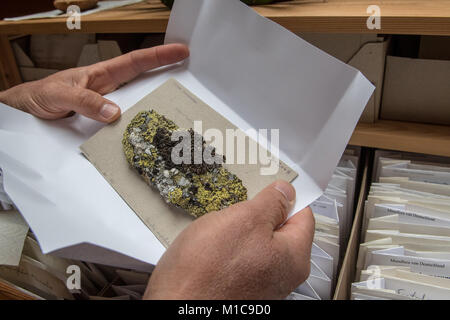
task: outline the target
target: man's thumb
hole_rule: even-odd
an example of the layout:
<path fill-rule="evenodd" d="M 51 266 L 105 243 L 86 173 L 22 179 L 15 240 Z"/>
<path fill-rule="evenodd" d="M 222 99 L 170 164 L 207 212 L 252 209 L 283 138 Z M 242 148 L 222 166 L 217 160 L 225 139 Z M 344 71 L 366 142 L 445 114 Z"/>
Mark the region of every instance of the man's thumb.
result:
<path fill-rule="evenodd" d="M 289 212 L 292 208 L 296 198 L 295 190 L 291 184 L 285 181 L 279 180 L 266 187 L 251 200 L 246 203 L 253 214 L 258 215 L 259 219 L 267 221 L 271 223 L 274 229 L 275 229 L 286 220 Z"/>

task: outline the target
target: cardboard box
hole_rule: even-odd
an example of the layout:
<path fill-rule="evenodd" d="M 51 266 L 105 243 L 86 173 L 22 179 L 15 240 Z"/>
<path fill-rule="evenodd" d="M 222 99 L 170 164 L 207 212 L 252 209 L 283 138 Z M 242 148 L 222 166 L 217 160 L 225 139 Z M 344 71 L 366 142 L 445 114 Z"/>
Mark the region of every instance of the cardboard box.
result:
<path fill-rule="evenodd" d="M 109 41 L 99 40 L 97 43 L 84 45 L 79 56 L 77 58 L 77 62 L 74 66 L 80 67 L 88 65 L 113 58 L 121 55 L 122 53 L 119 46 L 116 41 Z M 61 70 L 61 69 L 38 67 L 36 63 L 29 57 L 21 45 L 16 42 L 12 42 L 12 46 L 22 78 L 24 82 L 38 80 L 42 79 Z M 75 56 L 69 59 L 69 60 L 74 59 Z M 67 61 L 62 64 L 68 63 Z M 74 62 L 72 61 L 70 65 Z"/>
<path fill-rule="evenodd" d="M 360 119 L 360 122 L 372 123 L 379 119 L 379 113 L 380 107 L 385 65 L 385 59 L 389 44 L 389 40 L 374 34 L 322 34 L 300 33 L 299 36 L 310 43 L 340 60 L 358 69 L 377 87 L 367 105 Z"/>
<path fill-rule="evenodd" d="M 381 118 L 387 120 L 395 120 L 450 125 L 450 92 L 449 88 L 450 78 L 450 60 L 444 60 L 420 59 L 388 56 L 386 62 L 386 67 L 381 112 Z"/>
<path fill-rule="evenodd" d="M 100 40 L 95 44 L 88 44 L 84 46 L 81 52 L 77 65 L 77 67 L 87 66 L 96 63 L 114 58 L 118 56 L 122 55 L 121 49 L 116 41 L 104 40 Z"/>
<path fill-rule="evenodd" d="M 76 67 L 79 58 L 84 44 L 95 44 L 95 34 L 75 34 L 71 33 L 71 34 L 32 35 L 30 39 L 30 58 L 35 63 L 36 67 L 48 69 L 54 69 L 61 70 Z"/>
<path fill-rule="evenodd" d="M 350 297 L 351 289 L 351 285 L 355 278 L 356 265 L 360 241 L 361 230 L 364 208 L 364 204 L 367 197 L 370 181 L 371 155 L 366 153 L 363 158 L 364 166 L 362 171 L 360 189 L 354 219 L 350 236 L 343 262 L 339 274 L 333 300 L 348 300 Z"/>
<path fill-rule="evenodd" d="M 30 67 L 24 67 L 20 66 L 19 68 L 22 78 L 24 82 L 31 81 L 39 80 L 44 78 L 57 72 L 61 70 Z"/>

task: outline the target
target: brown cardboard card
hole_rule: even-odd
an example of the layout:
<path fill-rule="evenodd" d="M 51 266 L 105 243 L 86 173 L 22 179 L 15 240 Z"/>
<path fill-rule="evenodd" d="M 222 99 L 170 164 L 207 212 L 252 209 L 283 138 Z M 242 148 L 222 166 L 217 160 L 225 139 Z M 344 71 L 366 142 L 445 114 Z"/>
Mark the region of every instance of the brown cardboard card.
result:
<path fill-rule="evenodd" d="M 225 138 L 226 129 L 234 129 L 238 128 L 203 102 L 174 79 L 171 79 L 149 94 L 124 113 L 118 121 L 102 129 L 81 146 L 81 150 L 89 160 L 163 244 L 166 248 L 176 237 L 194 218 L 184 211 L 166 203 L 157 190 L 148 186 L 135 170 L 131 168 L 127 162 L 123 151 L 122 142 L 123 134 L 130 121 L 141 111 L 153 110 L 173 121 L 181 128 L 189 129 L 194 127 L 194 121 L 202 121 L 203 132 L 211 128 L 218 129 Z M 259 164 L 236 164 L 229 164 L 231 159 L 227 159 L 226 168 L 240 178 L 248 191 L 248 198 L 250 199 L 266 186 L 276 180 L 281 179 L 291 182 L 298 174 L 285 164 L 279 160 L 279 171 L 273 175 L 260 175 L 260 169 L 267 166 Z M 245 143 L 245 155 L 249 154 L 249 143 Z M 271 161 L 278 160 L 272 157 Z M 226 155 L 226 147 L 224 151 Z"/>
<path fill-rule="evenodd" d="M 392 56 L 387 56 L 384 91 L 382 99 L 381 118 L 387 120 L 395 120 L 450 125 L 450 92 L 449 87 L 450 65 L 450 61 L 442 60 L 416 59 Z"/>

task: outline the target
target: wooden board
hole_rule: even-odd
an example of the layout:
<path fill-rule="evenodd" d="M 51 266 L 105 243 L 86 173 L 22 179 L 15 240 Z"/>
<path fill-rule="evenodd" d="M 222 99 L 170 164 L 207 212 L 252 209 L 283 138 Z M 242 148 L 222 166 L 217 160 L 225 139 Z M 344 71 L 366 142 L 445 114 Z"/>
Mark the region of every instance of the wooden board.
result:
<path fill-rule="evenodd" d="M 36 296 L 31 293 L 12 284 L 4 280 L 0 279 L 0 300 L 40 300 L 40 297 Z"/>
<path fill-rule="evenodd" d="M 373 124 L 365 123 L 359 123 L 354 132 L 349 144 L 354 145 L 377 148 L 430 154 L 450 157 L 450 126 L 446 126 L 425 124 L 396 121 L 390 121 L 382 120 Z"/>
<path fill-rule="evenodd" d="M 366 33 L 418 34 L 437 35 L 450 35 L 450 0 L 393 0 L 387 1 L 359 0 L 328 0 L 323 2 L 299 0 L 294 0 L 263 6 L 255 6 L 254 9 L 260 14 L 269 18 L 294 32 Z M 159 0 L 147 0 L 145 2 L 96 13 L 82 17 L 80 33 L 102 33 L 165 32 L 170 12 Z M 0 33 L 9 34 L 26 33 L 30 34 L 45 33 L 66 33 L 75 31 L 67 29 L 65 18 L 52 18 L 50 19 L 40 19 L 11 22 L 0 21 Z M 381 12 L 381 30 L 369 30 L 366 25 L 368 17 L 367 9 L 369 5 L 379 5 Z"/>

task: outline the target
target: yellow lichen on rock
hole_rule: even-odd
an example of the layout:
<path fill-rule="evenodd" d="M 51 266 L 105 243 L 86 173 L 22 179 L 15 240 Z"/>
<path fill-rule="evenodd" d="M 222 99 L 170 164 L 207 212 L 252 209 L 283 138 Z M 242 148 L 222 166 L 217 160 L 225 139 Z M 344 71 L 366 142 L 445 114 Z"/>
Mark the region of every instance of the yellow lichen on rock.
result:
<path fill-rule="evenodd" d="M 247 200 L 247 190 L 238 177 L 227 170 L 220 164 L 194 164 L 190 163 L 174 164 L 171 158 L 171 150 L 178 142 L 171 141 L 172 132 L 181 130 L 174 122 L 151 110 L 138 113 L 128 126 L 124 134 L 122 142 L 126 159 L 131 166 L 144 178 L 146 182 L 156 187 L 162 196 L 167 202 L 184 209 L 196 218 L 212 211 L 218 211 L 240 201 Z M 186 130 L 192 139 L 199 137 L 190 129 Z M 204 150 L 205 141 L 201 138 Z"/>

